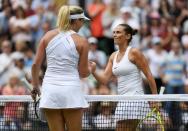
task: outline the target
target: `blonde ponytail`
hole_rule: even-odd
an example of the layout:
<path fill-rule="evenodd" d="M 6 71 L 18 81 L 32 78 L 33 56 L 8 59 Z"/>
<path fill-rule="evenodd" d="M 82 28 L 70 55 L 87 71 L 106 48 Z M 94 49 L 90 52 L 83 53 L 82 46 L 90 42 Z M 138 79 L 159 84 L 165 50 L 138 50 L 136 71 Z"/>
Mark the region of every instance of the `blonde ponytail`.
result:
<path fill-rule="evenodd" d="M 57 26 L 60 31 L 66 31 L 70 29 L 70 21 L 69 17 L 70 15 L 70 11 L 69 6 L 65 5 L 61 7 L 58 14 L 57 22 Z"/>
<path fill-rule="evenodd" d="M 83 13 L 84 12 L 82 8 L 78 6 L 73 6 L 63 5 L 59 10 L 57 21 L 57 24 L 56 25 L 60 31 L 68 31 L 71 27 L 72 22 L 73 24 L 73 20 L 70 19 L 70 15 L 79 14 Z"/>

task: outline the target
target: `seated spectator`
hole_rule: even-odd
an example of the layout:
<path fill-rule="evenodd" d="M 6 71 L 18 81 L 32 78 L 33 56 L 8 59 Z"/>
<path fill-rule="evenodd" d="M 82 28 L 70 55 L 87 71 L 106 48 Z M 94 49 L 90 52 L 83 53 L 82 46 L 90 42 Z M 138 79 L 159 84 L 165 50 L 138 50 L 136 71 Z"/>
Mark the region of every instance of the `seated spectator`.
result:
<path fill-rule="evenodd" d="M 3 42 L 2 40 L 1 47 L 2 53 L 0 55 L 0 86 L 2 86 L 8 82 L 9 76 L 9 70 L 11 69 L 13 65 L 11 56 L 12 52 L 12 43 L 8 40 L 4 40 Z"/>
<path fill-rule="evenodd" d="M 29 24 L 26 18 L 24 9 L 20 6 L 18 6 L 15 10 L 15 16 L 12 16 L 9 21 L 9 25 L 12 37 L 13 42 L 20 41 L 20 40 L 25 41 L 31 41 L 31 36 L 29 26 Z"/>
<path fill-rule="evenodd" d="M 164 64 L 162 68 L 164 74 L 162 75 L 163 81 L 166 85 L 166 94 L 184 94 L 184 83 L 183 79 L 186 74 L 186 68 L 185 59 L 182 53 L 180 43 L 177 41 L 173 41 L 173 42 L 171 45 L 171 50 L 167 56 L 165 60 Z M 174 125 L 174 129 L 179 130 L 180 126 L 182 123 L 182 118 L 181 120 L 182 115 L 182 111 L 178 102 L 176 102 L 170 101 L 166 103 L 165 108 L 166 110 L 169 114 L 170 121 L 172 121 L 172 125 Z"/>
<path fill-rule="evenodd" d="M 152 46 L 152 48 L 148 50 L 147 50 L 146 54 L 145 54 L 148 59 L 151 72 L 152 72 L 152 74 L 154 77 L 157 87 L 157 90 L 159 94 L 160 87 L 163 85 L 162 80 L 160 74 L 160 70 L 162 65 L 165 61 L 165 57 L 167 56 L 167 52 L 166 51 L 162 49 L 161 41 L 160 37 L 153 37 L 151 42 Z"/>
<path fill-rule="evenodd" d="M 0 12 L 0 34 L 1 36 L 4 35 L 8 34 L 8 36 L 10 32 L 9 31 L 9 23 L 8 25 L 9 21 L 9 20 L 12 14 L 11 13 L 12 10 L 10 4 L 8 7 L 8 5 L 4 7 L 2 12 Z"/>
<path fill-rule="evenodd" d="M 112 113 L 113 105 L 111 103 L 107 102 L 101 102 L 100 105 L 100 113 L 96 116 L 93 118 L 94 124 L 97 129 L 111 129 L 115 128 L 115 123 L 114 119 L 115 119 L 113 114 Z"/>
<path fill-rule="evenodd" d="M 88 46 L 90 47 L 88 55 L 89 59 L 90 60 L 96 62 L 97 66 L 97 70 L 98 68 L 99 70 L 104 69 L 105 65 L 106 67 L 107 58 L 106 54 L 102 51 L 98 50 L 98 41 L 95 37 L 91 37 L 87 39 L 89 40 L 88 41 L 90 45 Z"/>
<path fill-rule="evenodd" d="M 188 33 L 188 31 L 186 34 L 182 36 L 181 41 L 183 45 L 184 49 L 184 52 L 183 53 L 185 58 L 186 64 L 186 69 L 188 73 Z M 188 75 L 187 73 L 187 78 L 188 76 Z"/>
<path fill-rule="evenodd" d="M 2 95 L 24 95 L 28 94 L 26 88 L 24 88 L 24 87 L 20 85 L 20 80 L 16 75 L 12 75 L 10 78 L 10 79 L 8 83 L 8 84 L 5 85 L 2 89 Z"/>
<path fill-rule="evenodd" d="M 25 103 L 23 104 L 18 107 L 17 106 L 16 113 L 14 120 L 15 121 L 17 130 L 31 130 L 32 126 L 32 123 L 28 121 L 28 117 L 26 111 L 27 113 L 27 106 L 24 106 L 28 104 L 27 103 Z"/>
<path fill-rule="evenodd" d="M 108 4 L 106 9 L 104 11 L 102 15 L 102 21 L 103 33 L 104 37 L 103 39 L 104 43 L 103 48 L 101 47 L 105 52 L 108 56 L 112 54 L 115 50 L 114 42 L 113 37 L 113 33 L 111 29 L 112 24 L 117 17 L 118 19 L 119 12 L 118 5 L 117 1 L 115 1 L 111 0 Z"/>

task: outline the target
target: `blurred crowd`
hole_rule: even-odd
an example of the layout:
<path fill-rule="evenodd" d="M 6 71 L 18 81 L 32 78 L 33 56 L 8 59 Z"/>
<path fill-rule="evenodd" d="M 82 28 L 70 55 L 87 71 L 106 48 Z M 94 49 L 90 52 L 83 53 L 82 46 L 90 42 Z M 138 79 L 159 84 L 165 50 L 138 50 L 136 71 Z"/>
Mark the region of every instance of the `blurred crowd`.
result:
<path fill-rule="evenodd" d="M 159 90 L 162 85 L 166 86 L 166 93 L 171 94 L 178 93 L 176 94 L 186 93 L 186 85 L 188 85 L 187 75 L 188 67 L 187 65 L 188 61 L 188 3 L 186 0 L 118 0 L 85 0 L 84 7 L 85 13 L 91 20 L 85 22 L 84 26 L 80 29 L 79 34 L 87 38 L 90 46 L 89 55 L 89 59 L 96 62 L 97 64 L 98 71 L 103 70 L 111 53 L 117 50 L 117 46 L 114 44 L 113 37 L 113 28 L 119 24 L 126 23 L 138 30 L 138 34 L 132 39 L 131 46 L 138 48 L 143 52 L 148 59 L 150 68 L 155 79 Z M 48 31 L 56 27 L 57 8 L 56 8 L 53 0 L 1 0 L 0 11 L 0 91 L 1 95 L 19 95 L 28 94 L 28 92 L 20 83 L 21 78 L 26 76 L 31 82 L 31 67 L 40 38 Z M 83 87 L 83 91 L 87 94 L 116 94 L 116 78 L 112 78 L 108 85 L 102 85 L 96 82 L 94 78 L 92 76 L 82 79 Z M 84 1 L 70 0 L 68 4 L 83 4 Z M 44 60 L 43 68 L 41 71 L 41 81 L 46 68 L 46 63 Z M 146 93 L 150 92 L 147 87 L 147 83 L 143 75 L 143 79 L 146 89 Z"/>
<path fill-rule="evenodd" d="M 134 36 L 130 45 L 140 49 L 148 59 L 150 68 L 155 79 L 159 90 L 162 85 L 166 87 L 165 93 L 170 94 L 181 94 L 188 93 L 188 0 L 82 0 L 69 0 L 68 4 L 76 4 L 80 5 L 85 9 L 85 13 L 91 20 L 86 22 L 78 33 L 88 39 L 89 47 L 89 59 L 97 63 L 97 71 L 102 71 L 106 66 L 108 59 L 112 52 L 116 51 L 118 47 L 114 44 L 113 37 L 113 29 L 117 24 L 126 23 L 138 30 L 138 34 Z M 31 66 L 41 37 L 48 31 L 56 27 L 57 8 L 56 8 L 53 0 L 0 0 L 0 95 L 26 95 L 30 92 L 22 85 L 20 81 L 23 77 L 27 77 L 28 80 L 32 81 L 31 74 Z M 102 85 L 95 80 L 92 75 L 81 80 L 85 94 L 94 94 L 105 95 L 116 94 L 117 81 L 115 77 L 106 85 Z M 46 64 L 45 60 L 40 73 L 41 77 L 41 83 L 46 68 Z M 146 88 L 146 93 L 150 93 L 147 83 L 143 74 L 143 82 Z"/>
<path fill-rule="evenodd" d="M 97 64 L 98 71 L 103 70 L 111 53 L 117 50 L 117 48 L 113 41 L 113 29 L 117 24 L 126 23 L 138 30 L 138 34 L 132 39 L 131 46 L 138 48 L 145 54 L 149 61 L 149 65 L 157 84 L 158 90 L 163 85 L 167 87 L 165 92 L 170 94 L 179 93 L 186 93 L 186 85 L 188 85 L 187 74 L 188 68 L 187 64 L 188 60 L 188 2 L 185 0 L 128 0 L 84 0 L 85 3 L 75 0 L 70 0 L 68 4 L 82 4 L 85 10 L 85 14 L 92 20 L 86 22 L 79 32 L 79 34 L 87 38 L 90 45 L 89 55 L 89 59 L 95 61 Z M 0 91 L 1 95 L 17 95 L 28 94 L 28 92 L 20 83 L 20 79 L 26 76 L 31 81 L 31 67 L 40 38 L 48 31 L 56 27 L 57 8 L 56 8 L 53 0 L 1 0 L 0 11 Z M 83 91 L 87 94 L 116 94 L 116 78 L 112 78 L 108 85 L 102 85 L 96 82 L 94 78 L 92 76 L 82 79 L 83 87 Z M 40 73 L 42 79 L 46 68 L 46 64 L 44 60 L 43 68 Z M 147 87 L 147 83 L 142 76 L 146 88 Z M 149 93 L 150 91 L 146 89 L 146 93 Z"/>

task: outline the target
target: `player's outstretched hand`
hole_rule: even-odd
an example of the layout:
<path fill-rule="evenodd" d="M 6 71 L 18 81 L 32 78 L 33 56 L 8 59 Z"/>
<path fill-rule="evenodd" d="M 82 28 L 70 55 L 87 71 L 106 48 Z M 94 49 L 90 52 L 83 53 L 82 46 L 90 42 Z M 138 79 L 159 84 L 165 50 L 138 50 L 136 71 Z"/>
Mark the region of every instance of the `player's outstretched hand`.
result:
<path fill-rule="evenodd" d="M 92 61 L 89 61 L 90 72 L 93 73 L 95 72 L 96 68 L 96 63 Z"/>

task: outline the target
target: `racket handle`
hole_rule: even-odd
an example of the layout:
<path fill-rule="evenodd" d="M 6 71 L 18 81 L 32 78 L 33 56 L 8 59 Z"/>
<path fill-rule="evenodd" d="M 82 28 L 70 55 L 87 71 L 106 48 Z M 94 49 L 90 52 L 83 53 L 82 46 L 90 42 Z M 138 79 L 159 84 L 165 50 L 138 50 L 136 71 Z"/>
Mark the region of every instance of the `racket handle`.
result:
<path fill-rule="evenodd" d="M 163 86 L 161 86 L 159 94 L 161 95 L 164 94 L 165 87 Z"/>

